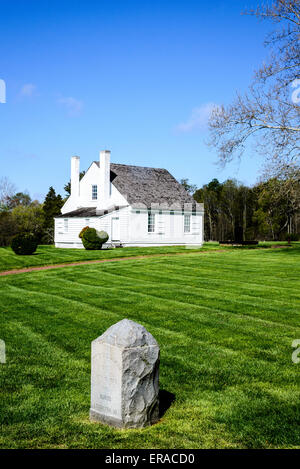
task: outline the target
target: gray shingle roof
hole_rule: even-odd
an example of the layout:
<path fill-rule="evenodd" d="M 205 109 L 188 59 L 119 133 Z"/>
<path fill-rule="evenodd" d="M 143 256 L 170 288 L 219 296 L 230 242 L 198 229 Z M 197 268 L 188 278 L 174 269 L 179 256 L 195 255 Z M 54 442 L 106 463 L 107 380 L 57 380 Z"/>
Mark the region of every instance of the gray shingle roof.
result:
<path fill-rule="evenodd" d="M 105 210 L 97 210 L 96 207 L 83 207 L 67 213 L 58 215 L 56 218 L 82 217 L 86 217 L 86 218 L 103 216 L 104 215 L 120 209 L 126 206 L 112 206 Z"/>
<path fill-rule="evenodd" d="M 181 184 L 165 169 L 145 167 L 111 163 L 110 167 L 111 171 L 111 180 L 113 184 L 126 199 L 130 205 L 135 205 L 142 204 L 149 207 L 153 204 L 166 204 L 169 206 L 174 204 L 195 203 L 194 199 L 189 195 Z M 99 166 L 99 161 L 94 162 Z"/>
<path fill-rule="evenodd" d="M 111 181 L 118 191 L 123 195 L 130 205 L 135 207 L 150 208 L 156 205 L 162 208 L 167 208 L 182 209 L 185 204 L 192 204 L 191 208 L 199 208 L 201 204 L 197 204 L 184 188 L 166 169 L 146 167 L 111 163 L 110 166 L 111 171 L 110 175 Z M 90 207 L 80 208 L 71 212 L 58 216 L 61 217 L 92 217 L 101 216 L 124 207 L 113 206 L 106 210 L 99 211 L 94 207 Z M 94 162 L 99 166 L 99 161 Z"/>

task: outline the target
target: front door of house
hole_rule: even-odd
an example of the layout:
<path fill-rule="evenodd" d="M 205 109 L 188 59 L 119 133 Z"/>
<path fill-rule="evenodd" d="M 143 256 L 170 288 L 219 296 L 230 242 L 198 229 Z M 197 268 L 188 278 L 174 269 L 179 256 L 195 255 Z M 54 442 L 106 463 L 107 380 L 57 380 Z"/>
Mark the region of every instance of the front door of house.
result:
<path fill-rule="evenodd" d="M 116 241 L 120 241 L 120 224 L 119 217 L 112 217 L 112 229 L 111 238 L 112 242 Z"/>

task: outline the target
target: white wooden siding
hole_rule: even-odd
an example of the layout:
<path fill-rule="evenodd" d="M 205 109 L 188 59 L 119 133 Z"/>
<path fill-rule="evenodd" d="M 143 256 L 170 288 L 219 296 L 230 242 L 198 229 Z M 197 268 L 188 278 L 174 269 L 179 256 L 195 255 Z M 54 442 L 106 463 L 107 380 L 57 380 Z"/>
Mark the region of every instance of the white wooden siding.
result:
<path fill-rule="evenodd" d="M 64 231 L 64 218 L 55 218 L 55 245 L 58 247 L 77 247 L 82 248 L 82 242 L 78 236 L 81 230 L 85 226 L 89 226 L 99 230 L 103 230 L 107 232 L 109 236 L 108 244 L 111 242 L 111 229 L 113 216 L 119 216 L 120 224 L 120 242 L 125 246 L 178 245 L 202 245 L 203 241 L 203 211 L 196 214 L 191 213 L 191 229 L 189 233 L 184 233 L 184 214 L 180 211 L 174 211 L 174 215 L 170 215 L 170 210 L 157 211 L 153 210 L 155 214 L 155 233 L 148 233 L 148 210 L 137 210 L 129 207 L 124 208 L 101 217 L 90 217 L 88 224 L 86 218 L 68 218 L 68 231 Z"/>

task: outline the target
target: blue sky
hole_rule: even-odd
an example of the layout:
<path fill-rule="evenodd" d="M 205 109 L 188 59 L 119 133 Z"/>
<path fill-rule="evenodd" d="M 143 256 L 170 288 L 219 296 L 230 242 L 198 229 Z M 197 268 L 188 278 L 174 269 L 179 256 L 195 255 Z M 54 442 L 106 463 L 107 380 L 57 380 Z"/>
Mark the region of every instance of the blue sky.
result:
<path fill-rule="evenodd" d="M 40 0 L 0 1 L 0 79 L 5 80 L 7 89 L 6 104 L 0 104 L 0 146 L 1 176 L 6 176 L 21 190 L 27 189 L 33 197 L 43 198 L 50 185 L 64 195 L 63 186 L 69 179 L 70 156 L 78 154 L 81 158 L 81 169 L 86 169 L 93 160 L 97 159 L 100 149 L 111 149 L 113 162 L 167 168 L 177 179 L 185 178 L 200 186 L 215 177 L 222 181 L 229 177 L 234 177 L 247 184 L 253 184 L 259 175 L 260 159 L 249 149 L 242 163 L 236 162 L 221 170 L 216 166 L 217 156 L 205 143 L 208 137 L 205 124 L 211 104 L 230 103 L 237 90 L 245 90 L 253 76 L 253 72 L 268 54 L 262 43 L 270 25 L 240 14 L 243 10 L 257 5 L 257 0 L 216 0 L 212 2 L 198 0 L 142 1 Z"/>

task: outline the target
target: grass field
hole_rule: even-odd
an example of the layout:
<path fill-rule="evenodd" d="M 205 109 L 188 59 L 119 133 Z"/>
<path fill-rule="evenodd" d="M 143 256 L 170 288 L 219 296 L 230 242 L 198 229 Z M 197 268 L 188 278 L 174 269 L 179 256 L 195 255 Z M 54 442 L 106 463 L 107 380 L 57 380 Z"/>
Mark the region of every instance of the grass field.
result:
<path fill-rule="evenodd" d="M 0 271 L 36 266 L 51 265 L 55 264 L 85 261 L 101 259 L 108 259 L 122 257 L 135 257 L 141 255 L 162 254 L 186 252 L 186 248 L 183 246 L 136 248 L 107 249 L 91 251 L 87 251 L 82 249 L 56 248 L 53 246 L 39 246 L 34 255 L 17 255 L 12 251 L 10 247 L 4 248 L 0 248 Z M 216 249 L 220 246 L 216 243 L 206 243 L 203 247 L 194 251 Z"/>
<path fill-rule="evenodd" d="M 7 364 L 0 364 L 0 448 L 279 448 L 300 447 L 300 393 L 299 380 L 300 364 L 291 363 L 292 341 L 300 338 L 299 308 L 300 304 L 300 247 L 287 249 L 265 249 L 212 251 L 184 255 L 75 267 L 0 277 L 0 338 L 6 341 Z M 143 430 L 118 430 L 89 421 L 90 375 L 90 343 L 111 325 L 125 317 L 143 324 L 159 342 L 161 349 L 160 388 L 175 395 L 175 399 L 158 424 Z"/>
<path fill-rule="evenodd" d="M 95 251 L 87 251 L 83 249 L 72 249 L 56 248 L 52 246 L 43 245 L 38 247 L 37 251 L 33 255 L 27 256 L 23 256 L 17 255 L 12 251 L 10 247 L 4 248 L 0 248 L 0 271 L 38 266 L 94 260 L 101 259 L 109 259 L 121 257 L 135 257 L 140 255 L 163 254 L 173 254 L 188 251 L 184 246 L 158 247 L 130 248 L 114 249 Z M 203 248 L 192 250 L 195 251 L 204 251 L 216 249 L 220 249 L 219 243 L 204 243 Z M 259 247 L 270 247 L 274 242 L 260 243 Z M 223 246 L 222 249 L 235 249 L 230 246 Z M 300 243 L 292 243 L 295 245 L 300 245 Z M 256 246 L 251 246 L 251 248 L 256 248 Z M 284 242 L 282 244 L 288 244 Z"/>

